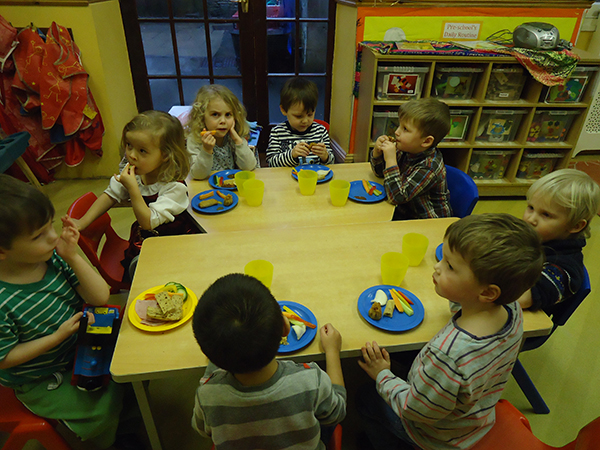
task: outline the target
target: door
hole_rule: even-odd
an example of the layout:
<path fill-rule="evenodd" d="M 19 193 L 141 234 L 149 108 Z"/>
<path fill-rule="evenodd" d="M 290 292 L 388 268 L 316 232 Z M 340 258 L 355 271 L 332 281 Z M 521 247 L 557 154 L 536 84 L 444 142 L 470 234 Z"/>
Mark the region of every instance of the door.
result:
<path fill-rule="evenodd" d="M 279 109 L 279 92 L 286 79 L 295 75 L 305 76 L 318 83 L 320 98 L 316 117 L 328 121 L 333 47 L 335 0 L 248 0 L 246 5 L 229 0 L 120 0 L 137 101 L 139 110 L 156 109 L 167 111 L 174 105 L 191 105 L 197 91 L 202 85 L 215 83 L 227 86 L 242 100 L 248 111 L 248 119 L 263 125 L 284 121 Z"/>

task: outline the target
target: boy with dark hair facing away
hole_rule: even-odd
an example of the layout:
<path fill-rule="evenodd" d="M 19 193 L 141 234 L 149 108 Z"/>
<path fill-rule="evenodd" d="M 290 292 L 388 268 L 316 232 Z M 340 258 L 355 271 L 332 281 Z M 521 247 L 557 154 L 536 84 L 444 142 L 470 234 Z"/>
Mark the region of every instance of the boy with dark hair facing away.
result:
<path fill-rule="evenodd" d="M 106 387 L 94 392 L 82 391 L 70 384 L 71 371 L 84 301 L 95 306 L 105 305 L 109 298 L 108 286 L 98 273 L 77 253 L 79 233 L 72 219 L 66 216 L 62 218 L 62 232 L 60 236 L 54 231 L 53 222 L 55 210 L 49 199 L 34 187 L 6 175 L 0 173 L 0 306 L 0 384 L 13 389 L 17 397 L 29 409 L 42 417 L 61 420 L 83 440 L 91 440 L 98 448 L 106 448 L 114 444 L 122 406 L 123 388 L 112 382 Z M 89 314 L 90 325 L 94 316 Z"/>
<path fill-rule="evenodd" d="M 442 154 L 435 148 L 450 130 L 450 115 L 448 105 L 434 98 L 422 98 L 409 101 L 399 108 L 399 124 L 394 137 L 382 135 L 376 140 L 371 156 L 371 168 L 378 177 L 384 177 L 384 185 L 388 198 L 392 204 L 396 205 L 392 220 L 420 219 L 448 217 L 452 215 L 446 178 L 446 171 Z"/>
<path fill-rule="evenodd" d="M 584 279 L 584 269 L 582 248 L 586 245 L 586 238 L 590 237 L 590 221 L 597 215 L 600 205 L 600 188 L 587 173 L 574 169 L 561 169 L 544 176 L 532 184 L 527 193 L 527 207 L 522 218 L 532 226 L 541 238 L 546 258 L 541 277 L 536 284 L 519 298 L 520 306 L 534 310 L 543 309 L 549 316 L 554 313 L 556 304 L 567 301 L 580 289 Z"/>
<path fill-rule="evenodd" d="M 280 93 L 280 109 L 283 115 L 287 118 L 286 122 L 276 125 L 271 131 L 266 156 L 269 167 L 296 166 L 302 162 L 321 164 L 330 164 L 334 162 L 334 155 L 331 148 L 330 138 L 327 129 L 321 124 L 313 121 L 318 100 L 318 89 L 316 83 L 300 77 L 295 77 L 287 80 Z"/>
<path fill-rule="evenodd" d="M 446 231 L 443 246 L 443 259 L 436 264 L 433 278 L 436 294 L 460 305 L 460 309 L 442 330 L 425 345 L 412 364 L 406 381 L 390 372 L 390 355 L 375 342 L 362 348 L 363 361 L 358 363 L 376 382 L 377 395 L 373 389 L 361 391 L 359 411 L 366 424 L 367 434 L 377 450 L 396 448 L 401 440 L 425 449 L 469 449 L 492 428 L 495 421 L 495 406 L 510 375 L 519 352 L 523 331 L 522 310 L 516 299 L 533 285 L 541 273 L 544 257 L 539 237 L 524 221 L 507 214 L 469 215 L 450 225 Z"/>
<path fill-rule="evenodd" d="M 325 352 L 327 374 L 314 363 L 299 364 L 292 361 L 276 359 L 281 339 L 290 333 L 290 322 L 282 315 L 280 307 L 268 288 L 255 278 L 241 274 L 229 274 L 215 281 L 201 297 L 195 310 L 192 323 L 194 334 L 203 352 L 210 361 L 196 394 L 192 426 L 202 435 L 211 436 L 217 450 L 230 449 L 326 449 L 321 439 L 320 425 L 333 426 L 345 418 L 346 394 L 340 360 L 341 335 L 330 323 L 320 329 L 321 343 Z"/>

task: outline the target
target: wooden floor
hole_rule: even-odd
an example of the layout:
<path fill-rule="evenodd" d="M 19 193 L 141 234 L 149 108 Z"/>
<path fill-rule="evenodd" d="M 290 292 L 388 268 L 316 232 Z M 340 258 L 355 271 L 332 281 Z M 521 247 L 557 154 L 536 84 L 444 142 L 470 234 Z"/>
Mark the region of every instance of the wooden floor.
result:
<path fill-rule="evenodd" d="M 584 250 L 586 265 L 591 278 L 592 292 L 564 327 L 558 329 L 549 341 L 538 349 L 521 354 L 520 359 L 551 410 L 549 415 L 536 415 L 512 378 L 502 395 L 525 414 L 530 421 L 535 435 L 547 444 L 560 447 L 575 438 L 579 429 L 600 415 L 600 383 L 598 375 L 600 371 L 600 334 L 597 327 L 600 322 L 600 306 L 598 302 L 600 279 L 600 218 L 592 222 L 592 237 Z M 197 371 L 183 376 L 152 382 L 150 386 L 154 409 L 165 450 L 209 450 L 210 442 L 194 433 L 190 426 L 194 392 L 201 374 Z M 343 366 L 349 395 L 348 416 L 342 424 L 344 428 L 343 449 L 348 450 L 359 450 L 356 440 L 356 433 L 361 429 L 354 410 L 353 394 L 358 386 L 369 381 L 359 368 L 355 360 L 344 360 Z M 72 201 L 82 194 L 91 190 L 97 194 L 101 193 L 107 184 L 107 180 L 86 180 L 82 181 L 59 181 L 44 187 L 56 207 L 58 217 L 64 214 Z M 505 200 L 480 200 L 475 209 L 474 214 L 489 212 L 506 212 L 520 217 L 525 207 L 524 198 Z M 110 212 L 113 222 L 113 226 L 120 235 L 127 237 L 133 218 L 130 208 L 116 208 Z M 41 446 L 31 441 L 24 449 L 29 450 L 42 450 Z M 76 449 L 92 450 L 90 445 L 73 442 Z M 121 294 L 110 300 L 117 302 L 126 302 L 126 295 Z M 4 438 L 0 434 L 0 446 Z"/>

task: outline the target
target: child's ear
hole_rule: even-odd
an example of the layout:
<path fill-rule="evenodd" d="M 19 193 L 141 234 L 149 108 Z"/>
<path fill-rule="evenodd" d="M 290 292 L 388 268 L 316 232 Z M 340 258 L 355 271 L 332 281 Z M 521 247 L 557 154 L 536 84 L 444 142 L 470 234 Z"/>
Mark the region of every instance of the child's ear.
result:
<path fill-rule="evenodd" d="M 485 303 L 491 303 L 498 299 L 501 293 L 500 287 L 494 284 L 490 284 L 485 287 L 481 292 L 479 296 L 479 300 Z"/>
<path fill-rule="evenodd" d="M 584 219 L 582 219 L 573 227 L 569 230 L 569 233 L 574 234 L 581 232 L 586 226 L 588 222 Z"/>
<path fill-rule="evenodd" d="M 280 104 L 280 110 L 282 114 L 283 115 L 287 117 L 287 112 Z"/>
<path fill-rule="evenodd" d="M 4 260 L 6 257 L 6 250 L 4 248 L 0 247 L 0 260 Z"/>
<path fill-rule="evenodd" d="M 435 139 L 433 136 L 429 135 L 430 136 L 425 137 L 422 142 L 421 145 L 423 148 L 427 148 L 431 147 Z"/>
<path fill-rule="evenodd" d="M 291 328 L 290 322 L 289 321 L 287 317 L 283 316 L 284 322 L 282 333 L 282 337 L 285 337 L 289 335 Z"/>

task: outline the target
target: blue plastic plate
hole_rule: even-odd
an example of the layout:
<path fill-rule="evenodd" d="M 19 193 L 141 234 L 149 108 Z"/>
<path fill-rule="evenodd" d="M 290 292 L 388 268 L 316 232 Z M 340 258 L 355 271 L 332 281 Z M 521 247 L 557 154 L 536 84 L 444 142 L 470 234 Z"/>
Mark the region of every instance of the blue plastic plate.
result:
<path fill-rule="evenodd" d="M 301 170 L 311 170 L 315 171 L 324 170 L 329 170 L 328 174 L 322 179 L 317 181 L 318 184 L 327 182 L 333 178 L 333 171 L 328 166 L 316 164 L 306 164 L 295 167 L 296 172 L 299 172 Z M 292 171 L 292 177 L 296 180 L 298 179 L 297 174 Z"/>
<path fill-rule="evenodd" d="M 238 197 L 235 193 L 228 190 L 222 189 L 212 189 L 201 192 L 192 198 L 191 203 L 192 209 L 196 212 L 204 214 L 217 214 L 226 212 L 232 209 L 237 206 L 238 202 Z M 211 197 L 208 197 L 208 199 L 213 198 L 219 201 L 221 203 L 205 208 L 200 208 L 199 204 L 202 201 L 199 196 L 212 191 L 215 194 Z M 232 195 L 233 199 L 233 203 L 229 206 L 225 206 L 222 204 L 223 200 L 216 192 L 218 191 L 227 194 Z"/>
<path fill-rule="evenodd" d="M 435 253 L 436 260 L 439 262 L 440 261 L 443 259 L 443 243 L 437 246 Z"/>
<path fill-rule="evenodd" d="M 217 180 L 218 177 L 222 177 L 225 179 L 234 179 L 229 177 L 229 175 L 233 175 L 241 170 L 235 169 L 231 170 L 223 170 L 210 175 L 209 180 L 209 185 L 214 188 L 219 189 L 223 189 L 232 191 L 237 190 L 237 186 L 231 187 L 222 187 L 218 185 Z"/>
<path fill-rule="evenodd" d="M 370 181 L 371 184 L 376 186 L 376 190 L 378 190 L 382 193 L 379 195 L 371 194 L 373 195 L 368 195 L 363 186 L 362 180 L 355 180 L 350 183 L 350 190 L 348 198 L 354 201 L 364 203 L 374 203 L 382 201 L 386 198 L 386 193 L 383 185 L 379 183 Z"/>
<path fill-rule="evenodd" d="M 422 304 L 418 298 L 413 294 L 405 289 L 396 286 L 388 285 L 378 285 L 369 288 L 362 293 L 358 299 L 358 309 L 360 314 L 367 322 L 376 327 L 387 331 L 391 331 L 395 332 L 406 331 L 416 327 L 421 323 L 424 317 L 424 309 Z M 380 289 L 387 293 L 388 299 L 392 298 L 389 292 L 390 287 L 400 291 L 408 297 L 415 304 L 410 306 L 414 312 L 413 316 L 409 316 L 405 313 L 401 313 L 395 310 L 392 318 L 384 316 L 379 320 L 374 320 L 368 316 L 368 312 L 372 305 L 371 301 L 375 298 L 376 291 Z"/>
<path fill-rule="evenodd" d="M 313 329 L 307 327 L 305 332 L 299 340 L 297 339 L 294 331 L 290 330 L 288 337 L 288 345 L 280 345 L 278 353 L 290 353 L 301 349 L 309 345 L 315 337 L 317 332 L 318 326 Z M 313 324 L 317 325 L 317 320 L 313 313 L 306 307 L 298 303 L 289 301 L 279 301 L 282 311 L 284 306 L 286 306 L 296 313 L 301 318 Z"/>

